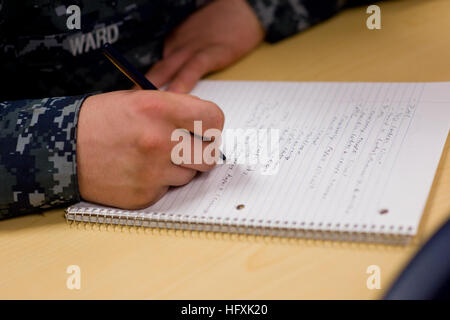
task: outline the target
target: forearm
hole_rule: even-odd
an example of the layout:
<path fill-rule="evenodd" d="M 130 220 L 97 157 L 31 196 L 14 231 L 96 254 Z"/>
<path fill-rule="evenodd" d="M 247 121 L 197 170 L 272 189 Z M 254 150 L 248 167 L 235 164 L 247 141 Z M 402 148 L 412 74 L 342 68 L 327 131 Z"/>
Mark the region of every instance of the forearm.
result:
<path fill-rule="evenodd" d="M 70 204 L 80 200 L 77 182 L 76 142 L 76 132 L 79 110 L 86 96 L 77 96 L 75 97 L 65 97 L 10 101 L 0 103 L 0 182 L 0 219 L 34 212 L 43 209 Z"/>

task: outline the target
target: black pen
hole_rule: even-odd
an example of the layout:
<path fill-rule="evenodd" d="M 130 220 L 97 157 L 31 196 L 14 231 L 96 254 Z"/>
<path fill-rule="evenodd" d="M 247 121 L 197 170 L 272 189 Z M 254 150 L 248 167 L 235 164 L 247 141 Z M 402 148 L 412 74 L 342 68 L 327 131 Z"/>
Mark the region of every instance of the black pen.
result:
<path fill-rule="evenodd" d="M 105 56 L 125 75 L 136 85 L 145 90 L 158 90 L 158 88 L 154 85 L 140 72 L 134 67 L 116 50 L 108 43 L 103 45 L 102 50 Z M 223 161 L 227 160 L 225 156 L 221 151 L 220 154 Z M 203 137 L 198 137 L 201 139 Z"/>

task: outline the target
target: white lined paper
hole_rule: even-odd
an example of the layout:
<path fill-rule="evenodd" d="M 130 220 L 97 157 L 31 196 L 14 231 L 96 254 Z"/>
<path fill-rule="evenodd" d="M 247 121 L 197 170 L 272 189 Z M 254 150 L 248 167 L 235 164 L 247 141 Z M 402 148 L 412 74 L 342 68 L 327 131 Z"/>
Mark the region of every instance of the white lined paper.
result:
<path fill-rule="evenodd" d="M 159 213 L 172 217 L 176 215 L 176 221 L 217 224 L 227 223 L 266 228 L 284 228 L 363 233 L 367 232 L 415 235 L 426 200 L 450 126 L 450 83 L 345 83 L 325 82 L 321 83 L 201 81 L 192 93 L 202 98 L 214 101 L 223 109 L 226 116 L 225 129 L 248 128 L 274 128 L 280 130 L 280 148 L 279 171 L 274 175 L 263 175 L 245 165 L 233 163 L 233 154 L 226 153 L 227 163 L 199 176 L 186 186 L 172 190 L 157 203 L 146 209 L 127 213 L 132 216 Z M 102 207 L 80 202 L 68 211 L 83 208 Z M 240 204 L 246 205 L 242 211 L 235 208 Z M 389 211 L 381 215 L 382 208 Z"/>

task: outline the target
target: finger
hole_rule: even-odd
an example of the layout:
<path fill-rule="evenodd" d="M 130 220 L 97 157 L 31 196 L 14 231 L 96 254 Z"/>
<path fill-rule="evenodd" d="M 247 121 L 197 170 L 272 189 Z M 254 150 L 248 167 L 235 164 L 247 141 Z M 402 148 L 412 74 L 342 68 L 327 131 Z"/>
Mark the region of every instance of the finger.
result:
<path fill-rule="evenodd" d="M 196 32 L 192 32 L 191 30 L 198 30 L 198 28 L 193 29 L 182 25 L 174 29 L 166 38 L 164 44 L 163 53 L 163 57 L 165 58 L 171 55 L 175 52 L 181 49 L 189 46 L 195 50 L 191 51 L 193 52 L 197 51 L 202 45 L 202 39 L 199 38 Z"/>
<path fill-rule="evenodd" d="M 172 78 L 186 61 L 193 55 L 193 51 L 186 49 L 182 49 L 177 51 L 170 55 L 166 56 L 155 64 L 146 75 L 147 78 L 158 87 L 160 87 L 164 85 L 172 79 Z"/>
<path fill-rule="evenodd" d="M 174 107 L 178 109 L 174 113 L 174 123 L 177 128 L 183 128 L 196 135 L 196 136 L 210 138 L 215 136 L 215 130 L 222 131 L 224 126 L 224 114 L 220 108 L 213 102 L 192 98 L 191 103 L 182 105 L 180 104 Z"/>
<path fill-rule="evenodd" d="M 171 82 L 168 89 L 170 91 L 182 93 L 186 93 L 192 90 L 196 83 L 205 75 L 210 72 L 218 70 L 228 65 L 232 60 L 232 55 L 225 47 L 219 46 L 214 46 L 209 48 L 199 51 L 192 56 L 179 70 Z"/>
<path fill-rule="evenodd" d="M 169 186 L 180 186 L 184 185 L 188 183 L 194 178 L 197 173 L 197 171 L 196 170 L 180 166 L 174 164 L 170 164 L 170 167 L 167 169 L 165 179 L 164 179 Z"/>
<path fill-rule="evenodd" d="M 172 55 L 176 52 L 179 51 L 188 46 L 191 47 L 194 42 L 195 39 L 191 39 L 191 36 L 187 38 L 185 34 L 182 34 L 180 38 L 178 32 L 174 32 L 169 35 L 166 40 L 164 44 L 163 53 L 163 57 L 166 58 Z M 196 50 L 193 50 L 192 53 L 195 53 Z"/>
<path fill-rule="evenodd" d="M 148 116 L 154 119 L 163 117 L 168 121 L 172 123 L 175 128 L 183 128 L 200 136 L 204 136 L 205 131 L 209 129 L 218 129 L 220 132 L 223 128 L 224 122 L 224 115 L 221 109 L 215 103 L 200 99 L 197 97 L 185 94 L 178 94 L 170 92 L 156 91 L 147 91 L 143 90 L 134 96 L 138 105 L 144 105 L 148 111 Z M 201 125 L 195 126 L 195 121 L 201 121 Z"/>

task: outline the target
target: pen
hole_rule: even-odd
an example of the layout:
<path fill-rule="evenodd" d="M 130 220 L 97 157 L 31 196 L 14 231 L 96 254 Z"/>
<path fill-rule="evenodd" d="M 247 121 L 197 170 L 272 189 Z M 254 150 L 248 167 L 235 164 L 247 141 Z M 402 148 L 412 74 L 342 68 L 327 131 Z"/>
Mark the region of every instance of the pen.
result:
<path fill-rule="evenodd" d="M 158 88 L 154 85 L 140 72 L 134 67 L 116 50 L 108 43 L 105 43 L 102 48 L 105 56 L 125 75 L 134 83 L 142 89 L 147 90 L 158 90 Z M 225 155 L 220 151 L 220 155 L 223 161 L 227 160 L 226 159 Z M 201 136 L 197 138 L 203 139 Z"/>

